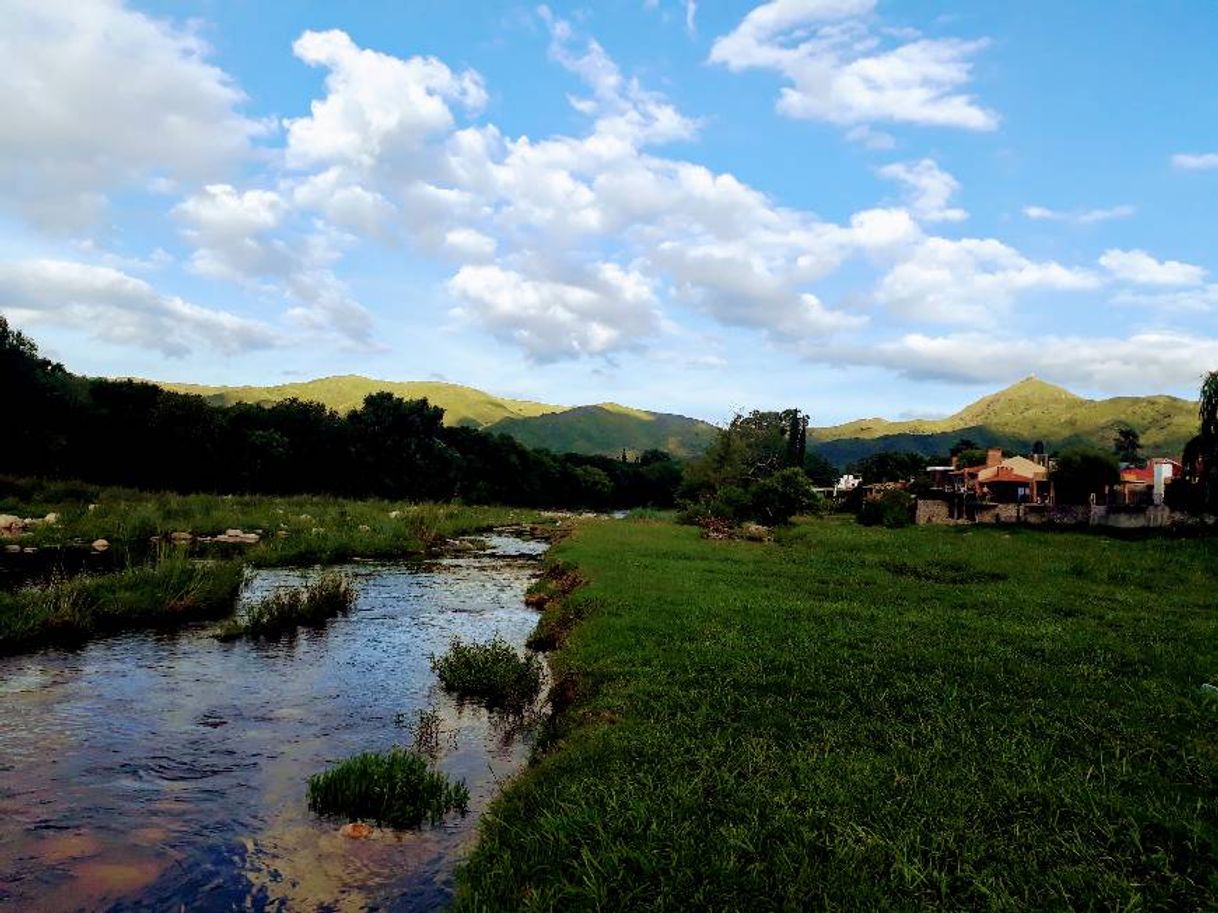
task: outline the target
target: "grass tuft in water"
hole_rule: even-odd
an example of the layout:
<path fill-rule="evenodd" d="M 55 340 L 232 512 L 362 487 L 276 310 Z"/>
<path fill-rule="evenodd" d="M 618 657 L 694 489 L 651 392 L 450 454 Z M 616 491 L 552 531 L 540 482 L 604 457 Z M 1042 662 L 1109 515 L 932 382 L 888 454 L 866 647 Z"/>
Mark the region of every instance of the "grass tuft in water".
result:
<path fill-rule="evenodd" d="M 242 636 L 259 637 L 270 637 L 294 631 L 300 627 L 317 627 L 337 615 L 348 613 L 356 598 L 356 592 L 350 576 L 328 570 L 303 588 L 281 589 L 251 605 L 243 615 L 229 620 L 215 634 L 220 640 L 231 640 Z"/>
<path fill-rule="evenodd" d="M 471 643 L 454 637 L 447 652 L 431 659 L 431 665 L 445 689 L 461 697 L 480 701 L 491 709 L 523 710 L 536 699 L 542 684 L 542 671 L 540 659 L 533 653 L 520 654 L 503 638 L 497 636 L 485 643 Z"/>
<path fill-rule="evenodd" d="M 190 560 L 178 553 L 164 552 L 149 564 L 132 566 L 111 574 L 56 577 L 45 585 L 28 587 L 12 592 L 0 592 L 0 652 L 43 644 L 81 641 L 92 635 L 145 626 L 173 626 L 192 621 L 219 617 L 231 611 L 244 577 L 243 567 L 234 562 L 205 562 Z"/>
<path fill-rule="evenodd" d="M 331 769 L 311 777 L 308 783 L 309 809 L 322 816 L 368 821 L 395 828 L 414 828 L 424 823 L 437 824 L 452 810 L 464 814 L 468 811 L 469 793 L 463 781 L 453 782 L 443 773 L 433 768 L 426 757 L 396 746 L 384 753 L 370 752 L 361 754 L 343 761 Z"/>

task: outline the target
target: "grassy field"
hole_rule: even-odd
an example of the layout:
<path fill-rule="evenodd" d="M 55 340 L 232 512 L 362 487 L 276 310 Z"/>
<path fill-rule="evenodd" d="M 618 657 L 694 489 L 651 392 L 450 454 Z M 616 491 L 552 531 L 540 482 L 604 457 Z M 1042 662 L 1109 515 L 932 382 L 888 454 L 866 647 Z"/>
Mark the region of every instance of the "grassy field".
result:
<path fill-rule="evenodd" d="M 701 541 L 696 530 L 653 521 L 590 522 L 553 552 L 589 578 L 564 612 L 579 621 L 554 658 L 564 704 L 546 754 L 497 801 L 481 825 L 481 841 L 459 877 L 458 910 L 1200 910 L 1218 907 L 1218 706 L 1200 687 L 1218 679 L 1218 540 L 1123 541 L 1083 534 L 987 529 L 915 528 L 891 531 L 826 520 L 799 524 L 771 544 Z"/>

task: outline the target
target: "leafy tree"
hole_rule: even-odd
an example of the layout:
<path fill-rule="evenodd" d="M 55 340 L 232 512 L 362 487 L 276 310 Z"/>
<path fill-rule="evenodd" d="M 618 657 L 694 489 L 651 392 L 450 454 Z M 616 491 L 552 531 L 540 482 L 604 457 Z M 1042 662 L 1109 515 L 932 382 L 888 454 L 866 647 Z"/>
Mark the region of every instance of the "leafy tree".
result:
<path fill-rule="evenodd" d="M 983 449 L 975 442 L 969 438 L 961 438 L 952 446 L 949 452 L 949 456 L 957 456 L 966 451 L 973 451 Z"/>
<path fill-rule="evenodd" d="M 1143 466 L 1145 462 L 1140 455 L 1142 447 L 1139 433 L 1134 429 L 1127 427 L 1117 429 L 1113 439 L 1113 452 L 1122 463 L 1138 466 Z"/>
<path fill-rule="evenodd" d="M 1196 503 L 1205 510 L 1218 510 L 1218 370 L 1207 374 L 1201 386 L 1199 400 L 1199 433 L 1189 441 L 1184 450 L 1183 461 L 1186 479 L 1194 491 Z"/>
<path fill-rule="evenodd" d="M 849 465 L 848 470 L 868 483 L 903 481 L 907 481 L 923 473 L 927 464 L 926 457 L 917 452 L 896 452 L 884 451 L 870 456 Z"/>
<path fill-rule="evenodd" d="M 985 465 L 988 458 L 988 454 L 986 450 L 978 448 L 971 448 L 956 453 L 956 466 L 959 468 L 965 468 Z"/>
<path fill-rule="evenodd" d="M 815 485 L 825 487 L 834 485 L 838 480 L 841 474 L 836 466 L 820 454 L 814 451 L 808 451 L 805 456 L 803 466 L 805 472 Z"/>
<path fill-rule="evenodd" d="M 817 504 L 819 500 L 806 473 L 800 467 L 789 467 L 778 472 L 753 486 L 750 495 L 751 514 L 761 522 L 772 525 L 788 523 L 795 514 L 804 513 Z"/>
<path fill-rule="evenodd" d="M 1056 500 L 1062 504 L 1087 504 L 1094 494 L 1098 500 L 1102 500 L 1108 488 L 1117 484 L 1119 480 L 1119 467 L 1113 455 L 1096 449 L 1088 448 L 1075 448 L 1064 452 L 1058 457 L 1051 479 Z"/>

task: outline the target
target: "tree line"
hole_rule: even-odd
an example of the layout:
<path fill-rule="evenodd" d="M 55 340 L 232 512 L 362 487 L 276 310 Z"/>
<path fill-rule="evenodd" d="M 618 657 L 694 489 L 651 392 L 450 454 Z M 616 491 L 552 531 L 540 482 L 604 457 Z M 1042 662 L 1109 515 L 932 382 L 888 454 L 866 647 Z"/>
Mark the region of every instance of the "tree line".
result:
<path fill-rule="evenodd" d="M 370 394 L 359 408 L 342 415 L 318 403 L 292 399 L 265 406 L 249 404 L 214 406 L 200 396 L 173 392 L 145 382 L 81 377 L 41 355 L 35 343 L 0 316 L 0 383 L 4 445 L 0 447 L 0 472 L 14 475 L 79 479 L 95 483 L 184 492 L 292 494 L 319 493 L 356 497 L 603 509 L 639 506 L 671 507 L 682 476 L 681 464 L 661 450 L 647 451 L 634 460 L 528 448 L 508 436 L 443 425 L 444 410 L 424 400 L 406 400 L 388 393 Z"/>

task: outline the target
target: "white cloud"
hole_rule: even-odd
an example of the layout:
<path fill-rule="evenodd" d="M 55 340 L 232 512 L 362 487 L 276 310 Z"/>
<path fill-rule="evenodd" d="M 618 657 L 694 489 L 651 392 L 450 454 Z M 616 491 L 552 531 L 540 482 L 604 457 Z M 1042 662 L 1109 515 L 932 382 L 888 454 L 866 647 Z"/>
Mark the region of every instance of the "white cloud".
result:
<path fill-rule="evenodd" d="M 305 31 L 293 45 L 294 54 L 308 65 L 326 67 L 326 98 L 312 103 L 310 116 L 285 120 L 287 131 L 286 159 L 291 167 L 302 168 L 318 164 L 343 164 L 359 168 L 384 167 L 396 163 L 409 167 L 409 162 L 428 139 L 448 132 L 455 122 L 448 103 L 455 102 L 470 111 L 480 110 L 487 98 L 480 75 L 470 69 L 456 74 L 441 61 L 428 57 L 401 58 L 357 47 L 347 34 L 337 29 L 323 32 Z"/>
<path fill-rule="evenodd" d="M 1114 207 L 1085 210 L 1063 211 L 1036 205 L 1030 205 L 1023 208 L 1023 213 L 1028 219 L 1043 221 L 1055 221 L 1079 224 L 1090 224 L 1131 217 L 1136 214 L 1136 208 L 1129 205 L 1119 205 Z"/>
<path fill-rule="evenodd" d="M 1218 169 L 1218 152 L 1210 153 L 1192 154 L 1184 153 L 1174 154 L 1171 158 L 1172 165 L 1177 169 L 1186 170 L 1207 170 Z"/>
<path fill-rule="evenodd" d="M 1156 285 L 1197 285 L 1204 281 L 1206 270 L 1202 267 L 1177 261 L 1160 261 L 1142 250 L 1127 250 L 1109 249 L 1098 258 L 1098 263 L 1118 279 L 1139 284 Z"/>
<path fill-rule="evenodd" d="M 877 169 L 880 176 L 901 182 L 906 188 L 911 208 L 919 219 L 929 222 L 949 221 L 954 222 L 966 219 L 968 214 L 965 210 L 948 206 L 951 198 L 960 188 L 959 182 L 949 173 L 941 169 L 933 159 L 925 158 L 918 161 L 894 163 Z"/>
<path fill-rule="evenodd" d="M 474 261 L 490 259 L 495 253 L 497 246 L 495 239 L 481 232 L 467 228 L 456 228 L 448 231 L 445 236 L 445 246 L 453 253 L 465 259 Z"/>
<path fill-rule="evenodd" d="M 999 384 L 1006 383 L 1032 372 L 1060 383 L 1109 390 L 1142 390 L 1193 386 L 1199 377 L 1218 363 L 1218 339 L 1170 331 L 1139 332 L 1127 338 L 1095 336 L 1006 336 L 988 333 L 964 333 L 941 336 L 914 334 L 872 346 L 808 352 L 811 359 L 832 363 L 882 366 L 919 380 Z"/>
<path fill-rule="evenodd" d="M 1085 270 L 1065 267 L 1054 261 L 1036 262 L 1029 260 L 1012 248 L 994 239 L 970 239 L 952 240 L 932 236 L 921 242 L 879 282 L 875 299 L 898 314 L 917 319 L 951 322 L 970 322 L 990 319 L 1003 312 L 1019 293 L 1034 289 L 1079 290 L 1097 288 L 1101 282 L 1097 276 Z"/>
<path fill-rule="evenodd" d="M 541 362 L 572 355 L 605 355 L 636 345 L 638 339 L 656 332 L 659 325 L 655 296 L 647 279 L 638 272 L 625 270 L 614 263 L 599 263 L 577 281 L 530 278 L 497 265 L 465 266 L 448 282 L 451 292 L 464 303 L 462 311 L 475 317 L 495 334 L 522 347 L 529 356 Z"/>
<path fill-rule="evenodd" d="M 16 320 L 28 325 L 47 324 L 70 327 L 111 343 L 149 348 L 178 358 L 204 347 L 228 355 L 278 344 L 279 334 L 263 323 L 242 318 L 228 312 L 200 307 L 175 296 L 163 295 L 146 282 L 112 268 L 60 260 L 44 259 L 0 263 L 0 307 Z"/>
<path fill-rule="evenodd" d="M 914 35 L 890 48 L 883 47 L 893 30 L 873 30 L 866 17 L 873 12 L 875 0 L 772 0 L 751 10 L 732 32 L 715 40 L 709 59 L 736 71 L 760 68 L 779 72 L 791 83 L 781 90 L 777 110 L 791 117 L 822 120 L 842 125 L 896 122 L 986 130 L 995 129 L 999 117 L 959 90 L 971 79 L 971 57 L 987 45 L 987 40 L 929 39 Z"/>
<path fill-rule="evenodd" d="M 866 124 L 862 124 L 851 128 L 846 132 L 845 137 L 848 141 L 858 143 L 871 150 L 890 150 L 896 148 L 896 139 L 890 134 L 873 128 Z"/>
<path fill-rule="evenodd" d="M 4 0 L 0 5 L 0 60 L 0 111 L 0 203 L 41 228 L 60 232 L 85 227 L 99 216 L 110 193 L 124 187 L 156 186 L 170 177 L 193 180 L 218 176 L 249 152 L 251 141 L 265 129 L 238 111 L 245 97 L 225 72 L 207 62 L 208 47 L 194 32 L 125 8 L 118 0 Z"/>

